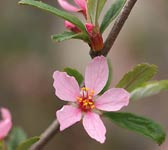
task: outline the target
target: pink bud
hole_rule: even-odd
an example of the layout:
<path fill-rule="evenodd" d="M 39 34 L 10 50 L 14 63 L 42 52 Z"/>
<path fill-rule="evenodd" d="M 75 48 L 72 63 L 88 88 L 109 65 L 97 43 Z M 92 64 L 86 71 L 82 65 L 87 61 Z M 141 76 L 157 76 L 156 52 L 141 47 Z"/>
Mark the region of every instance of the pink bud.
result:
<path fill-rule="evenodd" d="M 76 33 L 82 32 L 81 31 L 81 30 L 73 24 L 71 22 L 67 21 L 65 21 L 64 24 L 65 27 L 70 30 Z"/>
<path fill-rule="evenodd" d="M 90 23 L 86 23 L 85 25 L 86 29 L 90 36 L 91 35 L 93 34 L 94 26 L 94 25 Z"/>

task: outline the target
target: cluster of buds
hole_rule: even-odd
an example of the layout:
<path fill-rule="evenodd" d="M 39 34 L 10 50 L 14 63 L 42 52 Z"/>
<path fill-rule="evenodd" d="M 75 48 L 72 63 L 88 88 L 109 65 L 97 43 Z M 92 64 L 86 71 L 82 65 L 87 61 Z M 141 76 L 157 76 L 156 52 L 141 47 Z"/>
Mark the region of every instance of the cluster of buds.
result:
<path fill-rule="evenodd" d="M 89 15 L 87 9 L 87 4 L 86 0 L 74 0 L 76 6 L 72 5 L 66 0 L 58 0 L 59 3 L 61 7 L 67 11 L 73 12 L 77 12 L 82 14 L 86 20 L 85 27 L 88 34 L 89 39 L 89 43 L 88 43 L 91 49 L 91 50 L 96 51 L 100 51 L 103 47 L 104 46 L 103 41 L 102 34 L 100 33 L 99 26 L 97 25 L 92 24 L 90 21 Z M 78 33 L 82 32 L 78 27 L 66 20 L 64 24 L 67 29 L 73 32 Z"/>

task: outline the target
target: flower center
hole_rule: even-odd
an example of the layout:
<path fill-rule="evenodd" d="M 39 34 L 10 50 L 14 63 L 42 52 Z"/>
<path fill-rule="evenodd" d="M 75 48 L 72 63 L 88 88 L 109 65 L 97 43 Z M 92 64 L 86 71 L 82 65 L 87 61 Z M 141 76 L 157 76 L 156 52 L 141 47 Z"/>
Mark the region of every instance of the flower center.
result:
<path fill-rule="evenodd" d="M 93 99 L 94 92 L 92 89 L 91 92 L 88 88 L 84 87 L 82 89 L 81 87 L 80 97 L 77 97 L 77 102 L 80 109 L 85 112 L 90 111 L 95 108 L 94 102 Z"/>

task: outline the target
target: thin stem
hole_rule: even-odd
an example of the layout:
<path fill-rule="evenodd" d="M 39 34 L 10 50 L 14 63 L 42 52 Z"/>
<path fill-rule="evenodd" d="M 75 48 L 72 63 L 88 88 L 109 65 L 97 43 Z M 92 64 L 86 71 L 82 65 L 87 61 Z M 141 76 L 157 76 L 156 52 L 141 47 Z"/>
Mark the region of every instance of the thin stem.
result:
<path fill-rule="evenodd" d="M 121 12 L 115 22 L 114 25 L 111 30 L 105 42 L 104 47 L 101 52 L 98 52 L 90 51 L 90 56 L 93 58 L 99 55 L 102 55 L 107 56 L 117 37 L 122 28 L 130 13 L 133 7 L 137 0 L 127 0 Z M 32 150 L 41 150 L 52 138 L 57 132 L 58 134 L 59 124 L 57 120 L 55 120 L 44 132 L 41 136 L 39 141 L 32 146 L 31 149 Z"/>
<path fill-rule="evenodd" d="M 5 150 L 7 150 L 5 143 L 5 141 L 3 140 L 1 141 L 0 142 L 0 149 Z"/>
<path fill-rule="evenodd" d="M 115 22 L 114 25 L 111 30 L 105 42 L 104 47 L 100 52 L 95 52 L 91 50 L 90 52 L 90 56 L 93 58 L 97 56 L 102 55 L 107 56 L 107 55 L 112 47 L 116 39 L 122 28 L 130 13 L 137 0 L 127 0 L 121 12 Z"/>
<path fill-rule="evenodd" d="M 59 130 L 59 124 L 57 119 L 55 120 L 54 120 L 52 124 L 44 131 L 40 137 L 40 140 L 34 144 L 31 148 L 31 150 L 41 150 L 54 136 Z"/>

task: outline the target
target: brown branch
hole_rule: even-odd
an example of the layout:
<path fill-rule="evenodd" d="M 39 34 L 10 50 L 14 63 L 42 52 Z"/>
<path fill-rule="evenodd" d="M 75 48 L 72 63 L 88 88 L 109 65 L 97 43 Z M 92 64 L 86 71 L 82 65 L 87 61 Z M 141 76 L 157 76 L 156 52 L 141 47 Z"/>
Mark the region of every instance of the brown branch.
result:
<path fill-rule="evenodd" d="M 59 130 L 59 125 L 58 120 L 54 120 L 52 124 L 44 131 L 40 137 L 40 140 L 33 145 L 30 150 L 41 150 L 54 136 Z"/>
<path fill-rule="evenodd" d="M 95 52 L 91 50 L 90 52 L 90 56 L 93 58 L 97 56 L 102 55 L 107 56 L 107 55 L 112 47 L 116 39 L 122 28 L 130 13 L 137 0 L 127 0 L 121 12 L 115 22 L 114 25 L 111 30 L 104 44 L 104 48 L 99 52 Z"/>
<path fill-rule="evenodd" d="M 107 56 L 117 37 L 124 24 L 128 17 L 133 7 L 137 0 L 127 0 L 121 12 L 115 22 L 113 27 L 112 28 L 105 42 L 104 47 L 101 51 L 102 52 L 98 52 L 90 51 L 90 56 L 93 58 L 99 55 L 102 55 Z M 32 146 L 31 149 L 32 150 L 41 150 L 52 138 L 58 131 L 59 127 L 59 124 L 57 120 L 55 120 L 44 132 L 41 136 L 39 141 Z"/>

